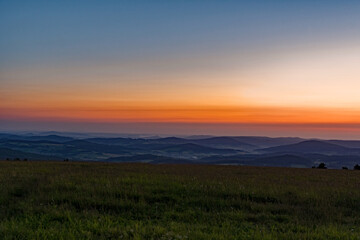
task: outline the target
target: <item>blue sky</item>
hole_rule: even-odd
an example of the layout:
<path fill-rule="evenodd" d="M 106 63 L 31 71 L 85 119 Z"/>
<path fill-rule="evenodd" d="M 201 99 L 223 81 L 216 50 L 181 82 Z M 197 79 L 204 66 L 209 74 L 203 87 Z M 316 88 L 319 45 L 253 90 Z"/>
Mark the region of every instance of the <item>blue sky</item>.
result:
<path fill-rule="evenodd" d="M 343 37 L 359 37 L 357 30 L 360 26 L 359 15 L 360 3 L 355 1 L 164 1 L 21 1 L 14 0 L 10 1 L 0 1 L 0 35 L 1 67 L 12 67 L 36 64 L 59 64 L 70 61 L 96 61 L 119 60 L 167 55 L 188 54 L 195 52 L 219 52 L 282 45 L 294 45 L 298 42 L 310 42 L 337 39 Z"/>

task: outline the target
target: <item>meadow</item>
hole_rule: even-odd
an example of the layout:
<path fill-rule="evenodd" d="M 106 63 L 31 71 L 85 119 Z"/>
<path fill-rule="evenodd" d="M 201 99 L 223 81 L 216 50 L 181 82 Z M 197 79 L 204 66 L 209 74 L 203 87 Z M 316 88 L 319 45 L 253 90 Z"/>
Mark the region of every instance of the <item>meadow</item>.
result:
<path fill-rule="evenodd" d="M 0 239 L 197 239 L 360 239 L 360 171 L 261 167 L 198 165 L 155 165 L 139 163 L 58 162 L 41 161 L 0 161 Z"/>

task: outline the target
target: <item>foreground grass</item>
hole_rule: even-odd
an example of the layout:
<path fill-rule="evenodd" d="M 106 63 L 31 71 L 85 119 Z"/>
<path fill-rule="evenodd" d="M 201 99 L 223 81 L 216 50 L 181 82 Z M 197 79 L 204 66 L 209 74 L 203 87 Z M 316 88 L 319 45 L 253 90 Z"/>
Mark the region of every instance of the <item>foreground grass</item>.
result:
<path fill-rule="evenodd" d="M 16 162 L 0 161 L 0 239 L 196 239 L 360 239 L 360 171 L 305 169 L 247 167 L 219 166 L 169 165 L 128 164 L 41 162 Z"/>

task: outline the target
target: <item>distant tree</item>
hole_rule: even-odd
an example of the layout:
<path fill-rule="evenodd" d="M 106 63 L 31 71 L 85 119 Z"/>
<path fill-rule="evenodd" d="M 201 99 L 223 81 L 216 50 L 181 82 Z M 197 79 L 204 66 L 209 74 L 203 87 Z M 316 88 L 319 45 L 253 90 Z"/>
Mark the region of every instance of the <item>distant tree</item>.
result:
<path fill-rule="evenodd" d="M 356 170 L 360 170 L 360 165 L 358 164 L 356 164 L 353 169 Z"/>
<path fill-rule="evenodd" d="M 67 158 L 68 159 L 64 159 L 64 162 L 69 162 L 69 159 Z"/>
<path fill-rule="evenodd" d="M 344 170 L 348 170 L 348 167 L 344 166 L 341 168 Z"/>
<path fill-rule="evenodd" d="M 326 163 L 320 163 L 317 168 L 320 169 L 327 169 L 327 168 L 325 164 Z"/>
<path fill-rule="evenodd" d="M 10 158 L 6 158 L 6 161 L 10 161 Z"/>
<path fill-rule="evenodd" d="M 13 159 L 16 161 L 20 161 L 20 158 L 16 157 L 18 158 Z"/>
<path fill-rule="evenodd" d="M 28 161 L 28 159 L 26 158 L 24 158 L 23 161 Z"/>
<path fill-rule="evenodd" d="M 317 167 L 313 166 L 311 167 L 314 169 Z"/>

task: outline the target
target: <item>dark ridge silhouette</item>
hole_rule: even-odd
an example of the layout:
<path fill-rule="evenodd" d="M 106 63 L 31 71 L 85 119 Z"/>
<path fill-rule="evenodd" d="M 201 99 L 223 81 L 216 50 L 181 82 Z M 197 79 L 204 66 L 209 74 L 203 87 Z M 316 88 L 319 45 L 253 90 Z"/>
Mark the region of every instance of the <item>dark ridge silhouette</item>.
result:
<path fill-rule="evenodd" d="M 64 142 L 74 140 L 74 138 L 61 136 L 56 135 L 38 136 L 26 136 L 10 134 L 0 134 L 0 139 L 4 140 L 4 139 L 8 140 L 12 140 L 35 141 L 47 141 L 63 143 Z"/>
<path fill-rule="evenodd" d="M 108 153 L 121 154 L 125 154 L 130 153 L 128 152 L 134 149 L 130 149 L 120 146 L 112 145 L 108 145 L 93 143 L 83 140 L 73 140 L 75 141 L 66 142 L 66 145 L 72 146 L 77 148 L 80 149 L 91 151 L 101 152 Z"/>
<path fill-rule="evenodd" d="M 191 141 L 197 144 L 213 146 L 233 147 L 249 148 L 254 149 L 257 147 L 254 145 L 243 142 L 240 141 L 235 138 L 229 137 L 211 137 L 213 138 L 199 139 Z"/>
<path fill-rule="evenodd" d="M 332 154 L 343 154 L 360 153 L 360 149 L 348 148 L 331 143 L 315 140 L 310 140 L 308 141 L 304 141 L 299 143 L 274 147 L 262 149 L 259 149 L 260 152 L 282 152 L 307 153 L 311 153 Z"/>
<path fill-rule="evenodd" d="M 222 162 L 235 161 L 251 161 L 261 156 L 262 155 L 256 154 L 236 154 L 232 155 L 220 155 L 210 156 L 204 157 L 200 159 L 201 161 L 210 163 L 213 162 L 219 162 L 224 161 Z"/>
<path fill-rule="evenodd" d="M 36 141 L 48 141 L 59 142 L 61 143 L 73 140 L 75 139 L 71 137 L 67 137 L 55 135 L 48 135 L 46 136 L 35 136 L 27 137 L 23 140 Z"/>
<path fill-rule="evenodd" d="M 5 159 L 9 160 L 16 159 L 39 160 L 61 160 L 61 158 L 55 156 L 51 156 L 25 152 L 17 150 L 6 148 L 1 147 L 0 150 L 0 160 L 5 160 Z"/>
<path fill-rule="evenodd" d="M 354 140 L 327 140 L 326 142 L 335 144 L 341 146 L 349 148 L 360 148 L 360 141 Z"/>
<path fill-rule="evenodd" d="M 262 137 L 250 136 L 239 136 L 235 137 L 231 137 L 239 141 L 250 144 L 256 146 L 258 146 L 258 148 L 263 148 L 279 146 L 298 143 L 307 140 L 302 138 L 294 137 L 284 137 L 274 138 L 266 137 L 260 136 Z"/>
<path fill-rule="evenodd" d="M 145 139 L 119 138 L 93 138 L 85 139 L 86 141 L 95 143 L 113 145 L 122 145 L 127 146 L 142 147 L 139 145 L 150 144 L 182 144 L 191 143 L 205 146 L 221 148 L 226 148 L 249 149 L 254 149 L 258 147 L 256 146 L 242 142 L 235 139 L 231 137 L 214 137 L 202 139 L 190 139 L 174 137 L 165 137 L 167 138 Z"/>
<path fill-rule="evenodd" d="M 148 142 L 144 139 L 138 139 L 128 138 L 124 138 L 118 137 L 120 138 L 90 138 L 84 139 L 88 142 L 101 144 L 114 145 L 127 145 L 137 143 L 139 143 Z"/>
<path fill-rule="evenodd" d="M 172 152 L 179 153 L 183 152 L 202 153 L 207 154 L 211 153 L 220 154 L 234 154 L 239 152 L 239 151 L 231 149 L 220 149 L 211 147 L 203 146 L 197 144 L 191 143 L 187 143 L 183 144 L 179 144 L 170 146 L 162 147 L 161 147 L 155 150 L 159 150 L 167 152 Z"/>
<path fill-rule="evenodd" d="M 156 155 L 150 154 L 141 154 L 137 155 L 129 156 L 125 156 L 109 158 L 105 161 L 112 162 L 138 162 L 157 163 L 193 163 L 192 161 L 184 159 L 180 159 L 169 157 Z"/>
<path fill-rule="evenodd" d="M 104 138 L 73 139 L 65 142 L 58 142 L 66 139 L 58 135 L 37 136 L 33 135 L 21 136 L 0 133 L 0 147 L 16 152 L 12 154 L 3 155 L 4 159 L 12 159 L 16 158 L 33 160 L 36 156 L 39 160 L 50 158 L 64 160 L 64 159 L 98 161 L 120 157 L 121 162 L 128 157 L 140 155 L 143 159 L 149 154 L 146 160 L 153 163 L 162 161 L 163 163 L 180 161 L 192 163 L 219 164 L 234 164 L 264 166 L 284 166 L 288 167 L 309 166 L 316 166 L 321 162 L 326 163 L 327 167 L 340 169 L 344 166 L 353 166 L 360 162 L 360 149 L 337 145 L 356 146 L 360 141 L 322 140 L 309 140 L 298 142 L 301 138 L 278 138 L 256 137 L 229 137 L 183 138 L 177 137 L 155 138 L 128 138 L 124 137 Z M 274 147 L 253 150 L 254 146 L 245 141 L 258 144 L 274 145 L 283 142 L 297 142 Z M 27 153 L 22 155 L 18 152 Z"/>
<path fill-rule="evenodd" d="M 9 144 L 52 144 L 59 145 L 64 144 L 59 142 L 54 141 L 44 140 L 36 140 L 32 141 L 26 140 L 16 140 L 0 139 L 0 143 Z"/>
<path fill-rule="evenodd" d="M 183 144 L 192 142 L 192 140 L 182 138 L 174 137 L 167 137 L 165 138 L 153 139 L 149 140 L 151 139 L 148 140 L 152 142 L 162 143 L 179 144 Z"/>

